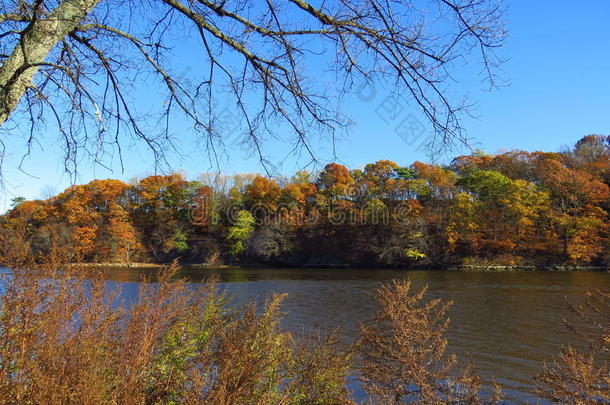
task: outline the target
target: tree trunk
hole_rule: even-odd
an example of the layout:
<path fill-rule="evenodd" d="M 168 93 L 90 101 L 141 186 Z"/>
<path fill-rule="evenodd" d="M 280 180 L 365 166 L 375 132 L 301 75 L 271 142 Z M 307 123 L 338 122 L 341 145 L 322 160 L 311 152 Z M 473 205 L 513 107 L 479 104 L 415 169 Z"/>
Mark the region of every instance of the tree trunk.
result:
<path fill-rule="evenodd" d="M 39 68 L 53 48 L 88 15 L 100 0 L 63 0 L 55 9 L 42 18 L 34 18 L 30 24 L 23 31 L 20 40 L 11 54 L 0 67 L 0 126 L 2 126 L 17 106 L 28 87 L 32 86 L 32 80 Z"/>

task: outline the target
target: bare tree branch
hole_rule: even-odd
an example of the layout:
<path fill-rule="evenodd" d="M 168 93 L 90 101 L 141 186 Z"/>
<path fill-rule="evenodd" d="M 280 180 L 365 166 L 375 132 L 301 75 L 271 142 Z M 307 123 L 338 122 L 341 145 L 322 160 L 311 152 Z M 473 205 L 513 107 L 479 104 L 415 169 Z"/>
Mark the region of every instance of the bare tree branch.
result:
<path fill-rule="evenodd" d="M 435 0 L 428 10 L 420 10 L 414 1 L 366 0 L 337 0 L 316 3 L 305 0 L 267 0 L 260 2 L 249 0 L 154 0 L 144 4 L 130 0 L 0 0 L 0 143 L 11 134 L 10 129 L 29 124 L 28 148 L 43 136 L 46 119 L 51 119 L 66 147 L 66 169 L 73 172 L 81 159 L 88 157 L 100 165 L 116 150 L 121 161 L 122 146 L 129 137 L 144 141 L 153 154 L 156 165 L 165 165 L 168 150 L 176 150 L 173 123 L 178 118 L 187 119 L 212 158 L 225 148 L 246 142 L 265 166 L 264 142 L 270 137 L 292 142 L 291 151 L 303 151 L 313 160 L 317 159 L 313 141 L 316 136 L 335 140 L 336 132 L 347 128 L 350 122 L 338 108 L 340 98 L 356 83 L 391 83 L 399 93 L 407 95 L 432 127 L 440 142 L 447 145 L 468 140 L 460 119 L 469 106 L 462 99 L 455 100 L 447 88 L 454 60 L 478 55 L 485 78 L 495 87 L 500 60 L 494 52 L 505 41 L 501 6 L 494 0 Z M 193 54 L 200 56 L 200 70 L 180 74 L 174 59 L 177 38 L 186 38 L 190 32 L 196 33 Z M 156 109 L 144 110 L 133 100 L 144 84 L 165 94 Z M 226 133 L 218 103 L 224 102 L 238 120 L 239 134 Z M 323 80 L 328 79 L 336 86 L 329 86 Z"/>

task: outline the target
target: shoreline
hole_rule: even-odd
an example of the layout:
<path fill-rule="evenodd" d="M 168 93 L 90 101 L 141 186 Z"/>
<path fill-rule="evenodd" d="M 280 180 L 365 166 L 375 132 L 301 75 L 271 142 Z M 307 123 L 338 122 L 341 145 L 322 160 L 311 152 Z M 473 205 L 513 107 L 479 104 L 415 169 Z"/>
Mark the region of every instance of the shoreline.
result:
<path fill-rule="evenodd" d="M 587 271 L 610 272 L 610 268 L 602 266 L 590 266 L 574 265 L 557 264 L 553 265 L 538 266 L 530 265 L 454 265 L 448 266 L 444 269 L 450 271 L 475 272 L 521 272 L 536 271 L 559 272 L 576 272 Z"/>
<path fill-rule="evenodd" d="M 171 266 L 173 263 L 158 263 L 136 262 L 125 263 L 117 262 L 111 262 L 91 263 L 85 262 L 83 263 L 71 263 L 70 266 L 87 267 L 104 267 L 117 268 L 154 269 Z M 220 263 L 219 264 L 213 263 L 179 263 L 179 267 L 200 268 L 241 268 L 246 266 L 224 264 Z"/>
<path fill-rule="evenodd" d="M 540 266 L 528 265 L 464 265 L 457 264 L 453 265 L 445 265 L 418 267 L 378 267 L 362 266 L 363 268 L 384 270 L 384 269 L 407 270 L 420 270 L 424 269 L 441 271 L 476 272 L 521 272 L 536 271 L 559 272 L 582 272 L 587 271 L 610 272 L 610 267 L 557 264 Z M 281 266 L 265 264 L 235 264 L 213 263 L 180 263 L 181 267 L 195 268 L 226 269 L 237 269 L 248 268 L 252 269 L 263 268 L 295 268 L 318 269 L 342 269 L 347 271 L 358 269 L 358 266 L 352 266 L 348 264 L 342 265 L 319 265 Z M 142 263 L 138 262 L 126 263 L 117 263 L 108 262 L 104 263 L 74 263 L 69 265 L 73 266 L 142 269 L 155 269 L 170 266 L 172 263 Z"/>

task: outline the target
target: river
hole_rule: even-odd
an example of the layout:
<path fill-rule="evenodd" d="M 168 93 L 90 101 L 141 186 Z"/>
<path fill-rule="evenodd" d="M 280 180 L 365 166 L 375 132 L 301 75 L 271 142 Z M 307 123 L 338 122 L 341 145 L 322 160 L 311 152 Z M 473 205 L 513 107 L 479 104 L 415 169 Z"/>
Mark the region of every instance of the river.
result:
<path fill-rule="evenodd" d="M 543 361 L 551 359 L 565 343 L 579 344 L 573 333 L 564 327 L 561 319 L 572 317 L 565 301 L 579 302 L 586 291 L 598 288 L 610 289 L 610 274 L 603 272 L 573 272 L 563 273 L 538 271 L 530 272 L 465 272 L 421 270 L 313 269 L 309 268 L 279 269 L 232 268 L 228 269 L 198 268 L 186 268 L 179 273 L 195 285 L 215 275 L 220 281 L 220 285 L 238 302 L 261 300 L 273 293 L 288 293 L 283 308 L 286 314 L 282 327 L 294 332 L 324 329 L 340 328 L 344 340 L 349 343 L 357 337 L 359 325 L 371 317 L 375 309 L 371 295 L 380 283 L 396 278 L 409 278 L 417 289 L 428 284 L 430 298 L 452 299 L 455 303 L 450 311 L 451 325 L 448 335 L 449 349 L 461 358 L 473 360 L 487 387 L 494 381 L 502 386 L 505 398 L 513 402 L 536 402 L 530 384 L 533 375 L 542 367 Z M 141 275 L 155 270 L 115 268 L 107 270 L 108 279 L 123 284 L 125 298 L 135 297 Z M 350 388 L 360 400 L 362 395 L 357 384 L 351 383 Z"/>

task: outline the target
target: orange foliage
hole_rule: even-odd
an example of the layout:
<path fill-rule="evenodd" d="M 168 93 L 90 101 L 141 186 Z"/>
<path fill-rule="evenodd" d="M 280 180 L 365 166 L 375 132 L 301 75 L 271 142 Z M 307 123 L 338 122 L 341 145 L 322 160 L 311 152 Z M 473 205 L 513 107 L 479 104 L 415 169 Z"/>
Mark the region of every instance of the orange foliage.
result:
<path fill-rule="evenodd" d="M 139 257 L 162 262 L 181 257 L 197 260 L 225 255 L 230 261 L 234 259 L 226 248 L 227 232 L 234 224 L 234 211 L 246 209 L 256 219 L 268 219 L 276 222 L 257 221 L 252 238 L 258 251 L 293 264 L 326 260 L 339 263 L 408 265 L 415 260 L 427 260 L 426 264 L 454 261 L 506 262 L 511 258 L 539 263 L 610 264 L 610 143 L 607 137 L 592 135 L 583 138 L 572 148 L 559 153 L 511 151 L 493 156 L 479 152 L 455 158 L 449 167 L 417 162 L 405 167 L 389 160 L 381 160 L 352 171 L 337 163 L 327 164 L 315 180 L 308 172 L 298 172 L 285 184 L 259 175 L 227 176 L 208 182 L 213 188 L 196 181 L 189 181 L 180 173 L 148 176 L 131 186 L 117 180 L 96 180 L 84 185 L 75 185 L 47 201 L 23 201 L 15 198 L 15 207 L 3 218 L 2 229 L 26 229 L 37 258 L 46 253 L 51 238 L 58 238 L 70 245 L 76 256 L 89 261 L 129 261 Z"/>
<path fill-rule="evenodd" d="M 246 186 L 245 195 L 245 201 L 250 208 L 253 208 L 267 212 L 274 212 L 278 207 L 280 196 L 281 188 L 275 181 L 261 176 L 256 176 L 250 185 Z"/>
<path fill-rule="evenodd" d="M 334 163 L 332 163 L 325 166 L 324 170 L 321 173 L 318 180 L 319 187 L 323 194 L 331 199 L 334 198 L 344 197 L 351 193 L 354 180 L 348 168 L 342 165 Z"/>

